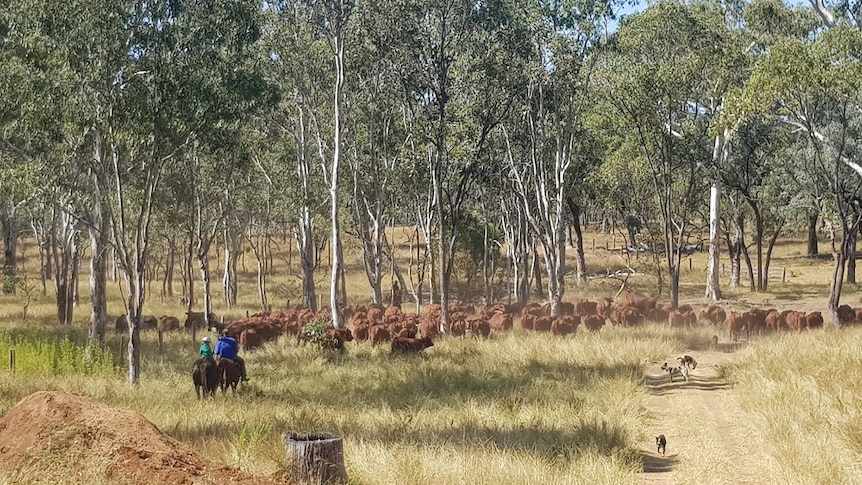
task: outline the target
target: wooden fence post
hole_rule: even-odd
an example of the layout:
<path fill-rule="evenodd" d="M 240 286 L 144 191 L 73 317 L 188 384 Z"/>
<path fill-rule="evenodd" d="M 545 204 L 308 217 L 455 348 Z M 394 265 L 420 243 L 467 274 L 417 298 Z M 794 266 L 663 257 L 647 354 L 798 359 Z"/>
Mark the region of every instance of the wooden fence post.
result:
<path fill-rule="evenodd" d="M 16 367 L 15 351 L 14 348 L 10 348 L 9 351 L 9 359 L 10 369 L 13 375 L 15 373 Z"/>
<path fill-rule="evenodd" d="M 782 267 L 782 269 L 781 282 L 784 283 L 786 282 L 786 267 Z"/>
<path fill-rule="evenodd" d="M 158 332 L 158 351 L 160 355 L 163 354 L 163 330 L 159 329 Z"/>
<path fill-rule="evenodd" d="M 323 434 L 300 434 L 286 431 L 283 435 L 287 459 L 290 464 L 290 474 L 291 482 L 300 485 L 346 484 L 349 479 L 344 465 L 343 448 L 343 442 L 341 438 Z"/>

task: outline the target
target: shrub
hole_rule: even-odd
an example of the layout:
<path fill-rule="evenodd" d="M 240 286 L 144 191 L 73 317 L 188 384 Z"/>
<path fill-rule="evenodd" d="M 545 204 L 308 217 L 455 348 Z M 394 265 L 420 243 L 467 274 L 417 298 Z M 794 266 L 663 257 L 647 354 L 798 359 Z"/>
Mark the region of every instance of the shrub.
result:
<path fill-rule="evenodd" d="M 326 329 L 331 327 L 332 323 L 330 319 L 324 317 L 320 317 L 306 324 L 301 330 L 300 339 L 318 347 L 321 351 L 330 350 L 336 350 L 338 344 L 336 338 L 326 335 Z"/>

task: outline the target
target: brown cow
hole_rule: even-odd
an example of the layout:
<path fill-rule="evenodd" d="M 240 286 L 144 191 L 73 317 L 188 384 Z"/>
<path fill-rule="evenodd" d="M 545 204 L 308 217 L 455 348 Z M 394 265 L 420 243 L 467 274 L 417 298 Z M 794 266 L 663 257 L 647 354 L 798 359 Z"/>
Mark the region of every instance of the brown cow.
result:
<path fill-rule="evenodd" d="M 577 314 L 582 315 L 591 315 L 598 314 L 598 303 L 586 300 L 579 300 L 575 306 L 575 310 Z"/>
<path fill-rule="evenodd" d="M 353 333 L 355 341 L 364 341 L 369 339 L 369 333 L 371 325 L 366 322 L 354 323 Z"/>
<path fill-rule="evenodd" d="M 838 319 L 841 325 L 841 326 L 850 325 L 854 323 L 856 319 L 856 313 L 853 308 L 846 304 L 838 307 L 837 312 Z"/>
<path fill-rule="evenodd" d="M 769 332 L 776 332 L 780 330 L 782 326 L 782 313 L 776 310 L 772 310 L 767 314 L 765 319 L 766 327 Z"/>
<path fill-rule="evenodd" d="M 490 324 L 487 320 L 479 318 L 474 318 L 470 320 L 469 319 L 468 323 L 471 334 L 475 337 L 480 338 L 488 338 L 490 334 Z"/>
<path fill-rule="evenodd" d="M 745 312 L 748 320 L 748 333 L 755 332 L 759 334 L 764 334 L 767 328 L 766 323 L 766 316 L 769 312 L 766 310 L 754 308 Z"/>
<path fill-rule="evenodd" d="M 645 314 L 650 309 L 656 307 L 657 300 L 656 299 L 646 295 L 634 292 L 626 293 L 622 296 L 621 301 L 622 306 L 630 307 L 638 309 L 641 313 Z"/>
<path fill-rule="evenodd" d="M 531 313 L 524 312 L 520 318 L 520 323 L 521 327 L 525 330 L 534 330 L 534 324 L 537 317 Z"/>
<path fill-rule="evenodd" d="M 207 320 L 205 317 L 203 312 L 186 312 L 187 318 L 184 324 L 184 328 L 191 332 L 192 328 L 203 329 L 207 328 Z M 212 325 L 217 325 L 218 320 L 215 314 L 211 313 L 209 315 L 209 323 Z"/>
<path fill-rule="evenodd" d="M 371 345 L 375 346 L 380 343 L 391 340 L 391 335 L 388 329 L 385 326 L 377 324 L 379 325 L 372 325 L 370 329 L 370 337 Z"/>
<path fill-rule="evenodd" d="M 350 330 L 346 328 L 340 328 L 328 327 L 325 331 L 325 335 L 333 341 L 333 347 L 343 351 L 345 342 L 353 341 L 354 338 Z"/>
<path fill-rule="evenodd" d="M 533 330 L 541 332 L 551 332 L 551 326 L 552 322 L 551 318 L 546 316 L 542 316 L 535 319 L 533 323 Z"/>
<path fill-rule="evenodd" d="M 808 313 L 805 317 L 805 328 L 811 329 L 814 328 L 819 328 L 823 326 L 824 322 L 821 312 L 816 311 Z"/>
<path fill-rule="evenodd" d="M 669 312 L 662 308 L 652 308 L 646 312 L 645 318 L 647 321 L 656 322 L 656 323 L 668 321 Z"/>
<path fill-rule="evenodd" d="M 682 328 L 688 326 L 685 315 L 675 310 L 674 310 L 669 313 L 668 318 L 668 323 L 670 328 Z"/>
<path fill-rule="evenodd" d="M 590 315 L 581 318 L 581 321 L 586 328 L 591 332 L 598 331 L 605 325 L 605 318 L 600 315 Z"/>
<path fill-rule="evenodd" d="M 424 337 L 422 338 L 397 338 L 392 341 L 391 348 L 391 352 L 394 354 L 398 354 L 417 353 L 421 352 L 425 349 L 434 345 L 432 341 L 429 337 Z"/>
<path fill-rule="evenodd" d="M 577 330 L 577 327 L 580 321 L 580 317 L 571 315 L 563 315 L 553 320 L 551 324 L 551 334 L 563 336 L 564 335 L 575 334 Z"/>
<path fill-rule="evenodd" d="M 158 320 L 155 316 L 151 315 L 145 315 L 140 317 L 139 328 L 141 330 L 157 329 L 158 325 Z M 126 315 L 122 315 L 118 317 L 115 323 L 115 331 L 123 331 L 128 330 L 128 326 L 127 322 Z"/>
<path fill-rule="evenodd" d="M 417 336 L 417 332 L 415 329 L 409 328 L 403 328 L 398 331 L 398 332 L 395 338 L 416 338 Z"/>
<path fill-rule="evenodd" d="M 508 331 L 512 330 L 513 326 L 513 322 L 512 315 L 508 313 L 495 313 L 489 320 L 489 324 L 491 328 L 497 331 Z"/>
<path fill-rule="evenodd" d="M 731 312 L 727 319 L 727 323 L 729 331 L 730 340 L 737 341 L 739 336 L 744 332 L 746 334 L 746 338 L 750 338 L 750 327 L 749 316 L 743 313 Z"/>
<path fill-rule="evenodd" d="M 712 324 L 716 326 L 720 326 L 725 322 L 727 317 L 725 309 L 715 305 L 711 305 L 706 311 L 702 313 L 702 318 L 708 321 Z"/>
<path fill-rule="evenodd" d="M 603 297 L 598 301 L 596 309 L 596 313 L 601 316 L 607 318 L 610 312 L 613 305 L 613 300 L 609 297 Z"/>
<path fill-rule="evenodd" d="M 166 332 L 175 330 L 180 328 L 180 324 L 178 318 L 172 316 L 164 315 L 159 318 L 157 328 L 161 331 Z"/>

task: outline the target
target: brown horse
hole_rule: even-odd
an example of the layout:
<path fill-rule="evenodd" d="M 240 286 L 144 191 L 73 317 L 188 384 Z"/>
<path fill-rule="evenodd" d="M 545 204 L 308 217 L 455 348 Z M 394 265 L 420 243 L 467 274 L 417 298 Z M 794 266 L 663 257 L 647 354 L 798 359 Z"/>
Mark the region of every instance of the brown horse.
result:
<path fill-rule="evenodd" d="M 214 360 L 210 358 L 201 358 L 196 361 L 192 370 L 192 374 L 196 395 L 199 400 L 201 397 L 201 389 L 203 389 L 203 397 L 214 397 L 217 388 L 219 384 L 219 370 Z"/>
<path fill-rule="evenodd" d="M 241 378 L 241 370 L 239 364 L 233 360 L 228 358 L 220 358 L 218 365 L 218 378 L 219 386 L 225 394 L 229 386 L 235 396 L 236 393 L 236 388 Z"/>

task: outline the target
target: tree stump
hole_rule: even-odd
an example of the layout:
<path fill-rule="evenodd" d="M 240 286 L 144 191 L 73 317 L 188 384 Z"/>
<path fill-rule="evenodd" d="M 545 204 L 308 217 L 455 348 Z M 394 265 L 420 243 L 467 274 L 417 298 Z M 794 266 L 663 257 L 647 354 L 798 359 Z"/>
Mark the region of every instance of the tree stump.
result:
<path fill-rule="evenodd" d="M 301 485 L 316 485 L 343 484 L 347 483 L 348 478 L 344 464 L 342 439 L 324 434 L 300 434 L 292 432 L 286 432 L 283 436 L 288 461 L 291 465 L 291 481 Z"/>

